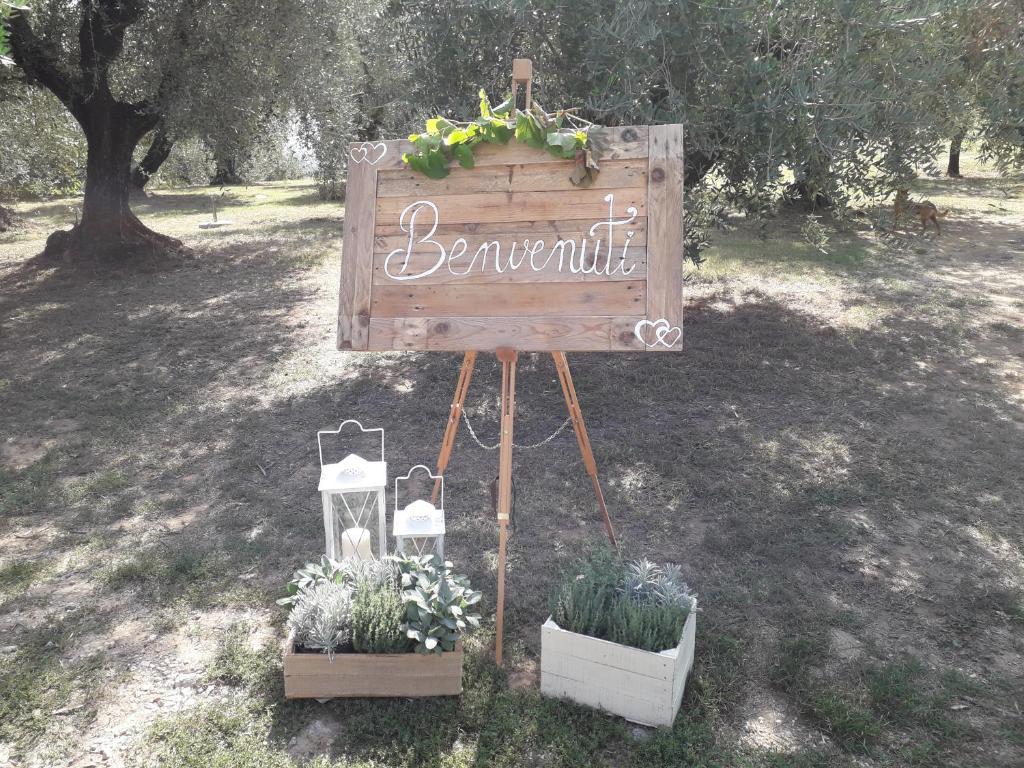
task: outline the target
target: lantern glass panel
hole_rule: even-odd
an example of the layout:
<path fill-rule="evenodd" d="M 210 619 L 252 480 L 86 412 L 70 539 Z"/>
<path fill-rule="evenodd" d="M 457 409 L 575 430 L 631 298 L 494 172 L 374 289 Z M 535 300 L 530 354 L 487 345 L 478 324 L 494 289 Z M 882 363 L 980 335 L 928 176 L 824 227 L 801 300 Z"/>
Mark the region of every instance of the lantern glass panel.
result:
<path fill-rule="evenodd" d="M 386 542 L 381 531 L 385 530 L 384 514 L 384 489 L 363 491 L 325 492 L 325 523 L 328 545 L 328 556 L 337 559 L 357 558 L 362 560 L 382 557 L 386 552 Z"/>
<path fill-rule="evenodd" d="M 420 555 L 437 554 L 443 558 L 445 526 L 444 511 L 425 500 L 418 500 L 395 512 L 393 527 L 393 534 L 396 539 L 396 547 L 398 551 L 407 554 L 413 553 Z"/>
<path fill-rule="evenodd" d="M 336 430 L 320 430 L 317 435 L 321 471 L 319 487 L 322 496 L 323 520 L 326 537 L 326 554 L 333 559 L 356 558 L 360 559 L 381 558 L 387 554 L 387 532 L 385 494 L 387 467 L 384 457 L 384 439 L 383 428 L 366 429 L 360 422 L 351 419 L 342 422 Z M 323 436 L 337 436 L 348 425 L 354 425 L 362 433 L 379 433 L 379 461 L 368 460 L 351 452 L 337 463 L 325 463 Z"/>

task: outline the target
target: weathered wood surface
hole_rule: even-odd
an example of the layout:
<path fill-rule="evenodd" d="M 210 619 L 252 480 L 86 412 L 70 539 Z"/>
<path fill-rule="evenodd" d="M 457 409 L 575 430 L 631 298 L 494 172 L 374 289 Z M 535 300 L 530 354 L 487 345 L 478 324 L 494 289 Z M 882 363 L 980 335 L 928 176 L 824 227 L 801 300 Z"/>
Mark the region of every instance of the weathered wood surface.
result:
<path fill-rule="evenodd" d="M 374 290 L 371 309 L 373 318 L 414 317 L 418 316 L 438 318 L 461 317 L 513 317 L 520 315 L 543 317 L 559 317 L 583 315 L 610 316 L 642 314 L 645 306 L 645 283 L 641 281 L 605 281 L 599 282 L 553 283 L 519 283 L 499 285 L 379 285 Z"/>
<path fill-rule="evenodd" d="M 403 350 L 462 351 L 469 349 L 491 350 L 514 343 L 520 351 L 609 351 L 613 349 L 632 349 L 643 351 L 643 345 L 632 335 L 632 326 L 643 317 L 618 318 L 578 316 L 574 317 L 501 318 L 494 317 L 412 318 L 371 318 L 369 348 L 373 350 Z M 629 338 L 621 337 L 623 325 L 630 325 Z"/>
<path fill-rule="evenodd" d="M 625 159 L 646 158 L 649 151 L 648 142 L 649 130 L 647 126 L 600 127 L 593 130 L 602 134 L 606 144 L 604 151 L 598 154 L 598 162 Z M 545 151 L 536 149 L 512 140 L 507 145 L 481 144 L 474 149 L 475 166 L 512 165 L 527 163 L 547 163 L 554 158 Z M 379 170 L 407 168 L 401 158 L 403 153 L 412 151 L 412 144 L 407 139 L 378 142 L 386 147 L 385 155 L 375 164 Z"/>
<path fill-rule="evenodd" d="M 368 326 L 370 314 L 370 296 L 372 288 L 372 258 L 375 216 L 376 168 L 366 163 L 358 163 L 349 167 L 341 275 L 339 294 L 338 336 L 339 348 L 356 349 L 366 349 L 368 342 Z"/>
<path fill-rule="evenodd" d="M 577 190 L 568 179 L 573 166 L 562 159 L 548 162 L 509 164 L 503 173 L 480 173 L 476 169 L 452 168 L 449 176 L 440 180 L 432 180 L 417 172 L 408 169 L 380 171 L 378 181 L 378 198 L 384 198 L 409 196 L 470 194 L 500 192 L 542 192 L 561 189 L 567 191 Z M 643 158 L 627 160 L 608 161 L 603 164 L 590 189 L 612 190 L 630 188 L 647 188 L 647 161 Z"/>
<path fill-rule="evenodd" d="M 338 343 L 344 348 L 379 350 L 406 349 L 494 351 L 499 345 L 527 351 L 636 350 L 667 351 L 681 348 L 682 294 L 682 126 L 601 128 L 608 139 L 594 186 L 577 189 L 567 180 L 573 162 L 556 160 L 547 153 L 519 144 L 479 146 L 475 152 L 476 167 L 466 170 L 454 164 L 448 177 L 436 181 L 407 169 L 399 157 L 410 146 L 406 141 L 373 142 L 353 146 Z"/>
<path fill-rule="evenodd" d="M 655 321 L 664 319 L 669 327 L 682 329 L 683 322 L 681 293 L 684 232 L 683 211 L 683 127 L 679 125 L 662 125 L 650 127 L 650 161 L 648 189 L 649 206 L 658 211 L 658 216 L 650 217 L 647 242 L 649 265 L 648 318 Z M 672 344 L 648 343 L 648 351 L 668 351 L 682 349 L 682 332 L 672 334 L 668 340 L 676 339 Z"/>
<path fill-rule="evenodd" d="M 607 263 L 603 244 L 600 262 L 592 253 L 578 263 L 586 271 L 576 272 L 570 271 L 568 256 L 561 264 L 557 257 L 544 262 L 543 258 L 538 260 L 539 269 L 510 269 L 491 258 L 473 258 L 477 249 L 468 250 L 466 256 L 415 280 L 415 285 L 446 284 L 489 284 L 520 283 L 638 281 L 647 278 L 647 249 L 641 246 L 616 247 L 612 257 L 613 275 L 594 271 L 595 265 Z M 390 269 L 399 276 L 407 274 L 423 274 L 439 260 L 436 253 L 413 252 L 406 264 L 404 257 L 394 259 Z M 385 270 L 386 253 L 374 253 L 373 268 L 373 284 L 405 284 Z"/>
<path fill-rule="evenodd" d="M 677 648 L 658 653 L 646 651 L 567 631 L 549 619 L 542 627 L 541 692 L 545 695 L 568 699 L 618 715 L 628 720 L 651 726 L 672 725 L 682 700 L 686 680 L 693 664 L 696 612 L 695 607 L 688 616 Z"/>
<path fill-rule="evenodd" d="M 606 245 L 606 229 L 602 227 L 600 233 L 592 237 L 590 230 L 595 222 L 590 219 L 567 219 L 563 220 L 538 220 L 450 225 L 441 223 L 430 238 L 445 247 L 446 251 L 450 251 L 455 240 L 462 238 L 466 240 L 468 253 L 473 253 L 482 243 L 492 241 L 509 242 L 527 240 L 543 240 L 548 246 L 559 240 L 599 239 Z M 396 249 L 406 249 L 411 235 L 400 228 L 397 221 L 389 222 L 377 221 L 374 249 L 376 253 L 388 253 Z M 629 227 L 617 227 L 613 230 L 612 245 L 626 245 L 627 237 L 630 246 L 645 246 L 647 242 L 647 218 L 639 216 Z M 412 252 L 436 252 L 437 248 L 433 244 L 413 242 Z"/>
<path fill-rule="evenodd" d="M 295 653 L 293 641 L 290 637 L 285 643 L 284 666 L 285 698 L 384 697 L 411 697 L 457 695 L 462 692 L 462 673 L 464 653 L 460 642 L 455 651 L 439 655 L 411 653 L 395 654 L 335 654 L 333 660 L 325 654 Z"/>
<path fill-rule="evenodd" d="M 449 224 L 513 222 L 525 219 L 582 219 L 598 222 L 606 218 L 609 212 L 609 204 L 605 199 L 608 194 L 614 194 L 614 213 L 622 218 L 629 207 L 635 208 L 638 216 L 645 216 L 647 192 L 646 186 L 612 190 L 602 189 L 583 189 L 536 192 L 503 192 L 443 195 L 424 193 L 420 195 L 377 199 L 376 218 L 382 222 L 398 222 L 404 210 L 421 200 L 429 200 L 437 207 L 439 221 Z"/>

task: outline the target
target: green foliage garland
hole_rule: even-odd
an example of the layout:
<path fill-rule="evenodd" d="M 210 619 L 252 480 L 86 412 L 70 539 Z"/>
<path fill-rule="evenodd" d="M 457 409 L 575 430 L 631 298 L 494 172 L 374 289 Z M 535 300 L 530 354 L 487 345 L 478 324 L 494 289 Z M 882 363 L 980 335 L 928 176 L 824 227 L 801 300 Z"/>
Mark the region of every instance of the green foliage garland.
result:
<path fill-rule="evenodd" d="M 440 179 L 449 175 L 449 164 L 454 160 L 467 169 L 475 167 L 473 148 L 483 143 L 506 145 L 512 139 L 531 147 L 547 151 L 556 158 L 574 160 L 575 165 L 569 179 L 577 186 L 588 186 L 599 169 L 593 155 L 588 133 L 589 124 L 564 109 L 551 115 L 535 105 L 525 111 L 516 110 L 512 97 L 493 108 L 485 91 L 481 88 L 480 93 L 480 116 L 472 122 L 456 123 L 439 116 L 426 121 L 424 132 L 410 135 L 409 140 L 413 145 L 413 152 L 403 153 L 403 160 L 409 167 L 433 179 Z M 584 125 L 583 130 L 574 124 Z"/>

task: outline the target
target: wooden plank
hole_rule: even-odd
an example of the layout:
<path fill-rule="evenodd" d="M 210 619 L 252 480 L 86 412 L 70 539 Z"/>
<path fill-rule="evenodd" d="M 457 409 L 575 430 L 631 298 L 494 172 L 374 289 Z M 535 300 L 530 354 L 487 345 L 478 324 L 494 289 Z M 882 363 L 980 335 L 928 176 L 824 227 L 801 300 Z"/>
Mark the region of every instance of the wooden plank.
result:
<path fill-rule="evenodd" d="M 605 147 L 597 156 L 598 162 L 622 159 L 633 159 L 646 157 L 649 150 L 649 126 L 596 127 L 591 131 L 602 136 Z M 479 166 L 550 162 L 553 158 L 548 152 L 519 143 L 513 139 L 506 145 L 481 144 L 474 149 L 475 164 Z M 382 142 L 384 153 L 377 162 L 376 167 L 381 170 L 406 167 L 401 158 L 402 154 L 413 149 L 410 141 L 403 139 Z M 566 159 L 566 164 L 573 162 Z"/>
<path fill-rule="evenodd" d="M 645 247 L 614 248 L 611 263 L 614 274 L 606 274 L 606 268 L 599 272 L 570 272 L 567 259 L 560 265 L 557 256 L 545 262 L 544 257 L 538 257 L 537 265 L 543 269 L 505 269 L 501 272 L 497 271 L 497 262 L 493 259 L 479 258 L 470 266 L 475 250 L 467 250 L 467 256 L 412 281 L 416 285 L 443 284 L 484 284 L 558 282 L 562 283 L 643 280 L 647 275 L 647 253 Z M 438 254 L 413 252 L 406 263 L 405 257 L 396 257 L 390 266 L 399 276 L 425 273 L 438 262 Z M 385 271 L 386 252 L 376 252 L 373 258 L 373 284 L 408 284 Z M 603 245 L 597 259 L 598 265 L 607 265 L 609 260 Z M 585 269 L 595 266 L 595 255 L 589 254 L 581 264 Z"/>
<path fill-rule="evenodd" d="M 549 620 L 542 627 L 543 649 L 554 655 L 561 655 L 596 664 L 612 669 L 626 670 L 639 677 L 645 677 L 660 681 L 670 681 L 674 675 L 675 657 L 662 653 L 643 650 L 562 629 L 553 620 Z"/>
<path fill-rule="evenodd" d="M 590 231 L 596 222 L 592 219 L 579 219 L 499 222 L 468 224 L 440 224 L 430 238 L 444 246 L 450 252 L 453 242 L 461 237 L 467 241 L 467 252 L 474 252 L 483 242 L 497 240 L 502 242 L 527 239 L 543 239 L 547 244 L 561 239 L 580 241 L 584 238 L 591 239 Z M 397 248 L 408 248 L 409 233 L 402 230 L 397 222 L 383 222 L 377 219 L 374 251 L 387 253 Z M 645 246 L 647 241 L 647 218 L 640 216 L 628 226 L 612 227 L 612 241 L 614 245 L 625 245 L 628 238 L 629 246 Z M 417 238 L 412 247 L 413 252 L 436 252 L 436 245 L 419 242 L 421 238 Z M 596 230 L 596 238 L 604 238 L 607 228 L 603 227 Z"/>
<path fill-rule="evenodd" d="M 337 349 L 365 350 L 368 344 L 368 330 L 372 284 L 372 257 L 375 220 L 376 168 L 365 162 L 349 164 L 346 200 L 339 307 L 337 326 Z"/>
<path fill-rule="evenodd" d="M 611 191 L 600 189 L 578 189 L 570 191 L 524 192 L 499 192 L 475 194 L 461 194 L 433 197 L 428 199 L 436 208 L 436 223 L 455 224 L 486 222 L 512 222 L 527 219 L 591 219 L 593 223 L 608 219 L 610 205 L 615 219 L 626 219 L 630 214 L 626 211 L 634 207 L 636 216 L 646 216 L 647 187 L 633 187 Z M 376 206 L 376 218 L 385 225 L 400 225 L 403 211 L 428 198 L 413 196 L 378 198 Z M 429 234 L 433 217 L 422 220 L 423 235 Z M 430 211 L 424 210 L 422 215 L 426 217 Z M 613 195 L 611 203 L 605 198 Z"/>
<path fill-rule="evenodd" d="M 613 319 L 611 325 L 609 334 L 610 338 L 610 348 L 615 351 L 644 351 L 646 346 L 635 333 L 637 323 L 647 318 L 623 317 Z M 648 291 L 650 288 L 650 282 L 648 278 Z"/>
<path fill-rule="evenodd" d="M 452 652 L 436 655 L 410 653 L 398 654 L 335 654 L 333 660 L 325 654 L 296 654 L 290 637 L 285 646 L 284 665 L 285 694 L 287 698 L 378 697 L 410 697 L 444 695 L 458 695 L 462 689 L 462 670 L 464 654 L 461 644 Z"/>
<path fill-rule="evenodd" d="M 470 169 L 454 166 L 447 178 L 435 180 L 412 170 L 384 170 L 378 173 L 378 198 L 411 196 L 432 198 L 445 195 L 499 192 L 532 192 L 558 190 L 571 191 L 581 189 L 570 182 L 569 177 L 573 165 L 565 161 L 554 160 L 550 162 L 524 163 Z M 640 158 L 604 162 L 589 189 L 615 189 L 647 186 L 647 159 Z"/>
<path fill-rule="evenodd" d="M 393 350 L 416 349 L 436 351 L 492 351 L 500 347 L 514 345 L 521 351 L 607 351 L 611 348 L 609 334 L 614 318 L 604 317 L 580 316 L 574 317 L 541 317 L 487 318 L 469 317 L 447 318 L 372 318 L 370 325 L 370 350 Z M 638 315 L 628 319 L 634 323 L 642 317 Z"/>
<path fill-rule="evenodd" d="M 371 304 L 373 317 L 386 318 L 422 316 L 432 318 L 461 317 L 514 317 L 522 314 L 549 317 L 589 314 L 599 316 L 634 315 L 642 312 L 646 301 L 644 281 L 604 281 L 589 283 L 531 283 L 525 284 L 455 285 L 386 284 L 376 287 Z"/>
<path fill-rule="evenodd" d="M 694 650 L 696 609 L 694 604 L 677 647 L 660 653 L 649 652 L 562 630 L 550 619 L 542 626 L 541 691 L 546 695 L 566 698 L 648 725 L 670 725 L 674 720 L 682 699 L 687 675 L 692 667 Z"/>
<path fill-rule="evenodd" d="M 562 677 L 549 671 L 542 671 L 541 686 L 541 693 L 546 696 L 566 699 L 621 717 L 629 721 L 649 726 L 668 726 L 674 722 L 676 713 L 671 711 L 669 707 L 648 697 L 649 692 L 645 690 L 638 691 L 630 687 L 612 687 L 596 682 L 581 681 L 575 678 Z"/>
<path fill-rule="evenodd" d="M 684 239 L 683 206 L 683 127 L 679 125 L 660 125 L 649 128 L 650 162 L 648 177 L 648 205 L 650 210 L 648 236 L 649 282 L 647 317 L 659 327 L 645 326 L 646 350 L 651 351 L 669 351 L 682 349 L 682 250 Z"/>

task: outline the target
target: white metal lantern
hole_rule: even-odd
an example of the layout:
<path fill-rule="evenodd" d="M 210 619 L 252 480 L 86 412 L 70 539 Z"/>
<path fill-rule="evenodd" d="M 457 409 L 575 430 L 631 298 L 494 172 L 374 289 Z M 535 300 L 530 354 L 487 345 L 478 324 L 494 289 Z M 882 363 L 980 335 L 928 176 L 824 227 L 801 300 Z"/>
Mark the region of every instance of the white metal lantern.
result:
<path fill-rule="evenodd" d="M 443 558 L 444 552 L 445 519 L 443 507 L 444 503 L 444 481 L 443 476 L 432 474 L 426 465 L 416 465 L 406 475 L 395 479 L 395 507 L 393 525 L 393 534 L 396 539 L 396 550 L 406 555 L 408 547 L 420 555 L 435 553 Z M 440 507 L 436 507 L 430 501 L 423 499 L 416 500 L 399 510 L 399 480 L 408 480 L 417 469 L 423 469 L 431 479 L 440 481 Z"/>
<path fill-rule="evenodd" d="M 333 559 L 379 559 L 387 553 L 385 488 L 387 483 L 387 467 L 384 458 L 384 429 L 367 429 L 357 420 L 346 420 L 335 430 L 322 430 L 317 433 L 321 467 L 319 490 L 322 497 L 327 556 Z M 325 464 L 323 458 L 322 435 L 338 435 L 347 424 L 354 424 L 364 433 L 380 432 L 380 461 L 369 461 L 355 454 L 349 454 L 341 462 Z M 375 534 L 373 522 L 374 515 L 377 519 Z"/>

